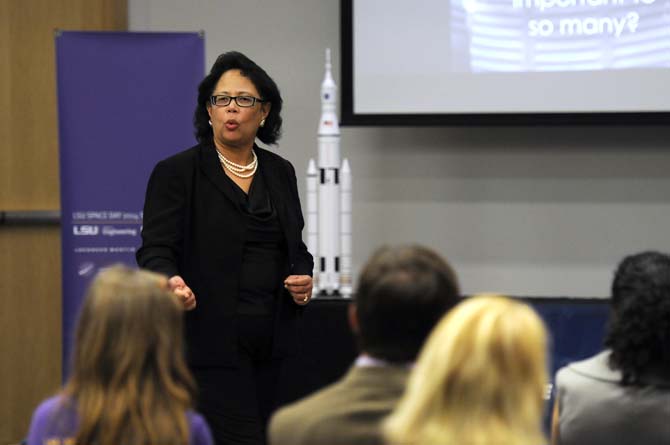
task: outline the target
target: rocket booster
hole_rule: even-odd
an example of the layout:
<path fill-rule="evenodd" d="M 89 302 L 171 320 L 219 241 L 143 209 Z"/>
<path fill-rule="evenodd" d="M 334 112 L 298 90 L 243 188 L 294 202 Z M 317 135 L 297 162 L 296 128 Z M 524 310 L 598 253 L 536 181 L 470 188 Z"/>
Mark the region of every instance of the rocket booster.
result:
<path fill-rule="evenodd" d="M 348 160 L 344 159 L 341 169 L 340 220 L 341 255 L 340 266 L 340 285 L 341 283 L 340 293 L 344 296 L 349 296 L 353 293 L 352 284 L 352 266 L 351 262 L 352 250 L 352 223 L 351 219 L 352 211 L 352 178 L 351 171 Z"/>
<path fill-rule="evenodd" d="M 319 175 L 314 160 L 310 158 L 308 165 L 306 178 L 307 184 L 307 245 L 308 251 L 313 255 L 316 264 L 318 258 L 318 203 L 317 197 L 318 189 L 318 179 Z M 318 274 L 313 274 L 313 293 L 316 295 L 319 291 Z"/>

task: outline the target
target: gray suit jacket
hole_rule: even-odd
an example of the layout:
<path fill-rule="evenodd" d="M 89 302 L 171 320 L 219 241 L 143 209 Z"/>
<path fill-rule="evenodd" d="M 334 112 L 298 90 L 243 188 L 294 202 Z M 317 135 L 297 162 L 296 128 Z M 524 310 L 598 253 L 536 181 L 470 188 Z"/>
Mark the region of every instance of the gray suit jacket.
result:
<path fill-rule="evenodd" d="M 604 351 L 594 357 L 571 364 L 559 370 L 556 377 L 557 395 L 560 410 L 559 425 L 559 445 L 653 445 L 670 444 L 670 376 L 649 376 L 644 379 L 647 386 L 621 386 L 621 372 L 610 369 L 608 365 L 609 351 Z"/>
<path fill-rule="evenodd" d="M 271 445 L 346 445 L 383 444 L 380 432 L 380 421 L 392 411 L 404 390 L 409 371 L 406 367 L 388 366 L 358 367 L 353 366 L 341 380 L 295 403 L 280 409 L 272 418 L 269 430 L 269 440 Z"/>

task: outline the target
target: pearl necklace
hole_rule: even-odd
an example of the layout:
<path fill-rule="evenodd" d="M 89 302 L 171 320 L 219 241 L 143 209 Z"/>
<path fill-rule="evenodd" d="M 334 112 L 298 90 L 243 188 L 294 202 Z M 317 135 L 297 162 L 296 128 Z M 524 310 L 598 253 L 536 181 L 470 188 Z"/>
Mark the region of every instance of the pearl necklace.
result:
<path fill-rule="evenodd" d="M 252 150 L 253 159 L 252 162 L 245 166 L 237 164 L 229 160 L 223 156 L 217 149 L 216 151 L 218 156 L 221 163 L 224 168 L 237 177 L 245 179 L 253 176 L 256 172 L 258 164 L 256 155 L 254 150 Z M 250 173 L 244 173 L 248 171 Z"/>

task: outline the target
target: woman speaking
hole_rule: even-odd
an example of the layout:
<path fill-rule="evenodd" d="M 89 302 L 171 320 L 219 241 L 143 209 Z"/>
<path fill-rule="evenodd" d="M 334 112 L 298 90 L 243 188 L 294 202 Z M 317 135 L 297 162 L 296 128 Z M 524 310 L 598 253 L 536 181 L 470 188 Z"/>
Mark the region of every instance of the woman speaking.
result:
<path fill-rule="evenodd" d="M 188 361 L 199 387 L 198 409 L 206 416 L 217 444 L 265 444 L 265 425 L 273 407 L 282 358 L 297 351 L 299 339 L 298 324 L 302 309 L 311 300 L 313 260 L 302 240 L 303 221 L 294 168 L 287 160 L 255 145 L 256 138 L 267 144 L 275 144 L 280 135 L 282 99 L 275 83 L 264 70 L 241 53 L 229 51 L 219 56 L 199 87 L 194 122 L 198 145 L 157 163 L 151 175 L 146 193 L 141 247 L 136 254 L 139 266 L 166 274 L 171 288 L 181 299 L 186 312 L 186 340 Z"/>

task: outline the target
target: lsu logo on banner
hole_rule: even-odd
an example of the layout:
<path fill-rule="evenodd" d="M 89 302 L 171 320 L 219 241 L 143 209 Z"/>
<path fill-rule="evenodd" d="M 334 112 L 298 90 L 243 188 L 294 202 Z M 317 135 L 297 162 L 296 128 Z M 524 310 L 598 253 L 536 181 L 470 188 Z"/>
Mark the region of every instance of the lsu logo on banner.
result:
<path fill-rule="evenodd" d="M 94 225 L 73 225 L 73 234 L 76 236 L 93 236 L 98 235 L 99 231 L 98 226 Z"/>

